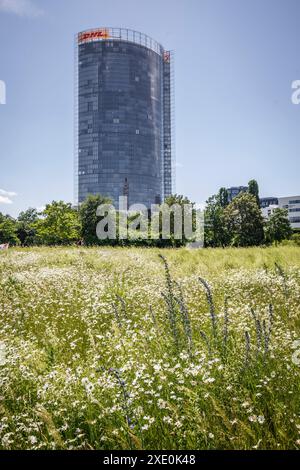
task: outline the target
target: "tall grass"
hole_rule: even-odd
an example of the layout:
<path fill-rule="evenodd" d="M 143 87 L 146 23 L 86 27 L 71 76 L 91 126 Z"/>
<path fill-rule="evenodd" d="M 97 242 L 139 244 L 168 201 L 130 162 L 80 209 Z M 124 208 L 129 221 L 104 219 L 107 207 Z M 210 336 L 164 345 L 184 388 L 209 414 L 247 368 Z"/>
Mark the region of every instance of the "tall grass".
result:
<path fill-rule="evenodd" d="M 15 249 L 0 255 L 0 449 L 300 449 L 300 366 L 293 359 L 295 341 L 300 339 L 300 248 L 284 246 L 262 249 L 175 250 L 100 248 Z"/>

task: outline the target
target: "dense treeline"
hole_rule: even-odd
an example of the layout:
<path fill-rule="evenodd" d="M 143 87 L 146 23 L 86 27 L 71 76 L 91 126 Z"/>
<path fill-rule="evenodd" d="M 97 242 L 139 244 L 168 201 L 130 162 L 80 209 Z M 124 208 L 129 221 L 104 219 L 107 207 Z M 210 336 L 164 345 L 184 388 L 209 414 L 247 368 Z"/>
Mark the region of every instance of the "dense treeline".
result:
<path fill-rule="evenodd" d="M 284 240 L 292 238 L 299 243 L 300 234 L 294 234 L 288 218 L 288 211 L 285 209 L 276 208 L 266 221 L 263 216 L 260 207 L 259 188 L 256 180 L 251 180 L 248 184 L 248 191 L 242 192 L 230 202 L 226 188 L 221 188 L 217 194 L 210 197 L 207 202 L 205 212 L 205 246 L 212 247 L 239 246 L 243 247 L 250 246 L 258 246 L 264 244 L 278 243 Z"/>
<path fill-rule="evenodd" d="M 126 246 L 133 245 L 166 247 L 171 246 L 177 247 L 186 245 L 189 240 L 185 238 L 178 240 L 174 235 L 174 215 L 171 215 L 171 226 L 170 239 L 163 239 L 161 231 L 161 222 L 159 226 L 159 235 L 154 239 L 141 237 L 140 239 L 125 239 L 117 229 L 115 240 L 100 240 L 97 235 L 96 228 L 101 219 L 97 214 L 98 205 L 111 203 L 110 199 L 97 195 L 90 195 L 78 210 L 69 203 L 61 201 L 54 201 L 46 206 L 42 213 L 32 208 L 20 214 L 17 219 L 0 213 L 0 244 L 8 243 L 12 246 L 18 245 L 22 246 L 45 245 L 49 246 L 79 244 L 88 246 L 101 245 L 117 245 Z M 267 221 L 262 216 L 259 200 L 259 190 L 256 180 L 249 181 L 248 192 L 242 192 L 230 202 L 226 188 L 221 188 L 217 195 L 211 196 L 206 203 L 205 214 L 204 238 L 206 247 L 249 246 L 277 243 L 292 237 L 296 243 L 300 244 L 300 234 L 293 234 L 287 215 L 287 211 L 282 209 L 276 209 Z M 183 210 L 184 204 L 191 204 L 189 200 L 182 196 L 175 195 L 168 198 L 165 202 L 170 207 L 177 203 Z M 130 215 L 129 223 L 135 219 L 136 215 Z"/>

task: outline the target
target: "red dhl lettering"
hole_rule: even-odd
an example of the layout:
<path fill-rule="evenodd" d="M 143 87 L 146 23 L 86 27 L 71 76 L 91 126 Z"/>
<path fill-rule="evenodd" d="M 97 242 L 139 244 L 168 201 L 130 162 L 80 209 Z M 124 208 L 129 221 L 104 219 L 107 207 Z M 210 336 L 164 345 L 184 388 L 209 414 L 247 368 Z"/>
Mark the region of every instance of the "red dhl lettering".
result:
<path fill-rule="evenodd" d="M 170 63 L 170 58 L 171 60 L 170 55 L 170 54 L 169 52 L 165 52 L 164 55 L 164 62 L 169 63 Z"/>
<path fill-rule="evenodd" d="M 97 31 L 93 31 L 79 34 L 79 40 L 78 38 L 79 43 L 86 42 L 90 40 L 97 39 L 106 39 L 110 37 L 108 30 L 95 30 Z"/>

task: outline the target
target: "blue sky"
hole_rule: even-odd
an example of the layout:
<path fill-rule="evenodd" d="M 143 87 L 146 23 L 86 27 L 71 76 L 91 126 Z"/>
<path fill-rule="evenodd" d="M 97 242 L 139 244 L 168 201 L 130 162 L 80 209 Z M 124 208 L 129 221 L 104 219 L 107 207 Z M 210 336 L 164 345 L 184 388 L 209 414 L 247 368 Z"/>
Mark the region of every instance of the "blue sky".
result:
<path fill-rule="evenodd" d="M 299 56 L 300 30 L 299 26 L 300 4 L 298 0 L 36 0 L 0 0 L 0 80 L 5 81 L 7 89 L 7 104 L 0 107 L 0 211 L 14 215 L 28 207 L 41 207 L 47 202 L 59 199 L 73 201 L 73 86 L 74 36 L 77 31 L 100 26 L 120 26 L 140 30 L 176 52 L 176 124 L 177 192 L 187 195 L 195 202 L 203 202 L 221 186 L 244 185 L 252 178 L 257 178 L 263 196 L 300 194 L 300 107 L 291 103 L 291 82 L 300 78 L 300 61 Z"/>

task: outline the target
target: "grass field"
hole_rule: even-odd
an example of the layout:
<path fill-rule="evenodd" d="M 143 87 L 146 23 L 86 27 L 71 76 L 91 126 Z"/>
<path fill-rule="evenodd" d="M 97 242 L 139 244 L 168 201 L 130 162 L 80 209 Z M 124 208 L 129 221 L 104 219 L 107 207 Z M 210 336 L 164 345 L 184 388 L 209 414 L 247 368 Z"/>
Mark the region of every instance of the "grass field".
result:
<path fill-rule="evenodd" d="M 61 248 L 14 249 L 0 253 L 0 449 L 300 449 L 300 365 L 297 342 L 300 338 L 300 248 L 289 246 L 273 248 L 194 250 L 185 249 L 160 251 L 155 249 Z"/>

